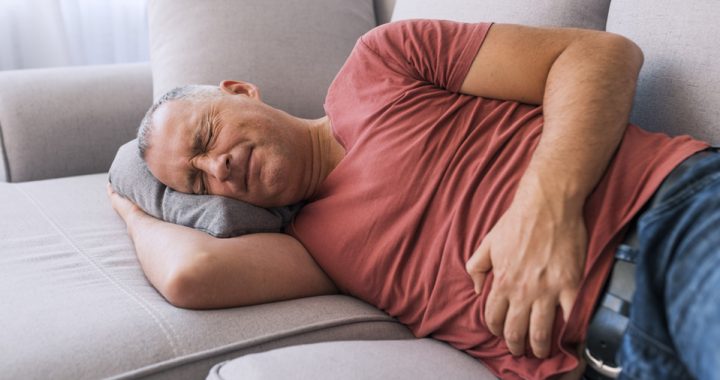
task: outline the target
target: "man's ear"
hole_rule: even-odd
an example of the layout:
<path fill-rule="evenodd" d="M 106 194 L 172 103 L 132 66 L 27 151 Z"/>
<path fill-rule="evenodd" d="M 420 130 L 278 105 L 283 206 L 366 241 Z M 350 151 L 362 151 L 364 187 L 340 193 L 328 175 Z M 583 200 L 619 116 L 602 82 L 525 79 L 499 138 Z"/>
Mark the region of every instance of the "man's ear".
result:
<path fill-rule="evenodd" d="M 219 88 L 225 93 L 231 95 L 245 95 L 255 99 L 260 100 L 260 93 L 259 88 L 255 85 L 251 83 L 242 81 L 229 80 L 225 80 L 220 83 Z"/>

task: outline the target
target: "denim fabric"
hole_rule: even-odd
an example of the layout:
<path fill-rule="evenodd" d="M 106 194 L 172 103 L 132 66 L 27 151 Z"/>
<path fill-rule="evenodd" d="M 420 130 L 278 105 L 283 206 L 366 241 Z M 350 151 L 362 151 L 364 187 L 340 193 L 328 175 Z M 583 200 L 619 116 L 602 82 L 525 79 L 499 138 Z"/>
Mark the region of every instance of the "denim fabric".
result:
<path fill-rule="evenodd" d="M 720 379 L 720 153 L 714 153 L 693 164 L 663 196 L 658 205 L 642 214 L 638 220 L 639 247 L 637 252 L 636 287 L 630 314 L 630 321 L 619 351 L 617 359 L 623 368 L 620 379 Z"/>

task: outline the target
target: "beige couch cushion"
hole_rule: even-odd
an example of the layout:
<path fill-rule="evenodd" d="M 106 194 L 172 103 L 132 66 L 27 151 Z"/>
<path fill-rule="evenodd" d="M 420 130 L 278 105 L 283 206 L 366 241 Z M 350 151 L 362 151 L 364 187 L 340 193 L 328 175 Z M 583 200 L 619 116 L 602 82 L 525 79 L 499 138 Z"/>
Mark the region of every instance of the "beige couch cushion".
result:
<path fill-rule="evenodd" d="M 369 341 L 342 341 L 302 345 L 272 350 L 264 353 L 248 355 L 238 359 L 218 364 L 210 370 L 207 380 L 229 380 L 296 379 L 331 380 L 337 379 L 350 380 L 377 379 L 400 380 L 433 380 L 437 379 L 468 380 L 493 380 L 497 378 L 477 360 L 466 354 L 444 343 L 431 339 L 414 339 L 410 340 Z"/>
<path fill-rule="evenodd" d="M 372 0 L 348 0 L 276 1 L 194 0 L 150 0 L 148 9 L 154 88 L 154 97 L 157 98 L 174 87 L 186 84 L 217 84 L 224 79 L 238 79 L 258 84 L 265 102 L 301 117 L 320 117 L 324 115 L 322 107 L 327 88 L 347 57 L 358 37 L 375 26 Z"/>
<path fill-rule="evenodd" d="M 480 1 L 454 0 L 439 1 L 435 0 L 396 0 L 392 20 L 419 18 L 436 18 L 467 22 L 491 21 L 495 22 L 514 23 L 541 26 L 557 26 L 574 27 L 604 30 L 610 0 L 559 0 L 547 1 L 525 0 L 484 0 Z"/>
<path fill-rule="evenodd" d="M 106 174 L 15 184 L 0 183 L 0 313 L 0 360 L 3 364 L 0 378 L 17 379 L 94 379 L 110 377 L 189 379 L 203 378 L 215 363 L 245 354 L 288 345 L 340 339 L 390 339 L 413 338 L 408 330 L 380 311 L 358 300 L 343 296 L 324 296 L 254 306 L 207 311 L 195 311 L 176 308 L 165 301 L 150 285 L 142 272 L 123 223 L 111 208 L 105 192 Z"/>
<path fill-rule="evenodd" d="M 645 61 L 640 77 L 631 120 L 646 129 L 665 132 L 672 135 L 689 134 L 720 146 L 720 24 L 717 19 L 720 14 L 720 1 L 683 2 L 670 0 L 612 0 L 607 25 L 608 31 L 624 35 L 635 41 L 644 51 Z"/>
<path fill-rule="evenodd" d="M 148 63 L 0 71 L 0 181 L 18 182 L 107 171 L 117 148 L 136 134 L 139 122 L 152 101 L 151 71 Z"/>

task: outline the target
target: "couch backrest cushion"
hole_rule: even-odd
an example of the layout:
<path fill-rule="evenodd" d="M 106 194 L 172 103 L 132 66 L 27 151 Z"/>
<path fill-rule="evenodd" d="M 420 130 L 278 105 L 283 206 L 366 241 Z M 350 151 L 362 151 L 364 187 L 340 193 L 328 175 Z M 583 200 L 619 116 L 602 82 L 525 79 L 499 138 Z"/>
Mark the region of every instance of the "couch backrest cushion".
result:
<path fill-rule="evenodd" d="M 546 0 L 542 1 L 532 0 L 449 0 L 442 1 L 432 0 L 396 0 L 392 20 L 419 18 L 436 18 L 467 22 L 489 21 L 544 26 L 559 26 L 595 29 L 600 30 L 604 29 L 610 0 Z"/>
<path fill-rule="evenodd" d="M 396 0 L 374 0 L 374 5 L 376 20 L 378 25 L 390 22 L 393 12 L 395 6 Z"/>
<path fill-rule="evenodd" d="M 359 36 L 375 26 L 375 20 L 372 0 L 334 0 L 288 1 L 279 6 L 275 1 L 197 0 L 151 0 L 148 5 L 151 51 L 155 99 L 174 87 L 186 84 L 217 84 L 224 79 L 246 80 L 259 86 L 264 100 L 269 104 L 301 117 L 319 117 L 324 114 L 322 106 L 328 86 L 344 62 Z"/>
<path fill-rule="evenodd" d="M 720 14 L 720 2 L 713 0 L 701 0 L 686 2 L 671 0 L 613 0 L 610 8 L 607 26 L 608 31 L 624 35 L 635 41 L 643 49 L 645 61 L 641 74 L 631 120 L 646 129 L 665 132 L 674 135 L 687 133 L 720 146 L 720 24 L 717 19 Z"/>

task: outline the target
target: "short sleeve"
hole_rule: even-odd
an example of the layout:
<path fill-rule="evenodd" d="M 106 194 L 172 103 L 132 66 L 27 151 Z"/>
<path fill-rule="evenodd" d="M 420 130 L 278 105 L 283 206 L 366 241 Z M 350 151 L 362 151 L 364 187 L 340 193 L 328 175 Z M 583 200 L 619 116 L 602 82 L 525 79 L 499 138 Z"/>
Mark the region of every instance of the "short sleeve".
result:
<path fill-rule="evenodd" d="M 458 92 L 492 24 L 488 23 L 469 24 L 443 20 L 408 20 L 381 25 L 362 36 L 360 42 L 385 61 L 388 67 L 402 75 L 406 75 L 419 81 L 426 82 L 453 92 Z"/>
<path fill-rule="evenodd" d="M 430 87 L 457 94 L 492 24 L 472 24 L 435 20 L 409 20 L 386 24 L 375 28 L 360 38 L 329 88 L 325 101 L 324 108 L 332 123 L 335 136 L 346 149 L 350 149 L 361 135 L 377 125 L 393 125 L 396 123 L 381 123 L 382 118 L 395 117 L 403 112 L 397 106 L 416 91 Z"/>

